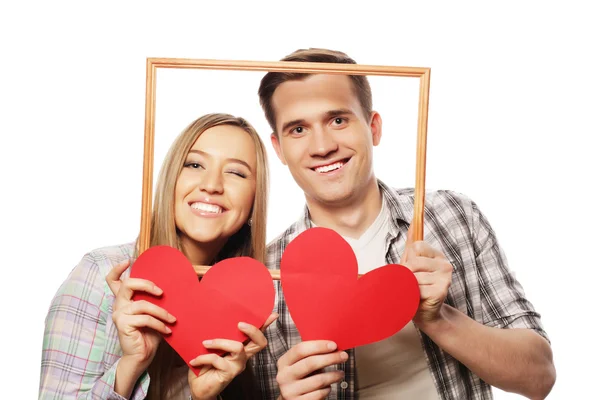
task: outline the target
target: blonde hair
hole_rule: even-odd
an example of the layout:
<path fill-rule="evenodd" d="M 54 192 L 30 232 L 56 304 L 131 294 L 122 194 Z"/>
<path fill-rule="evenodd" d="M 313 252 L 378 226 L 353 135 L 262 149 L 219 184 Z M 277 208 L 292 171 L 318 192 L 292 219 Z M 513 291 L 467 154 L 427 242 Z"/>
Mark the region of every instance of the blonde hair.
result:
<path fill-rule="evenodd" d="M 215 113 L 200 117 L 187 126 L 175 140 L 163 162 L 156 187 L 150 227 L 150 246 L 167 245 L 183 251 L 175 219 L 175 187 L 188 153 L 200 135 L 209 128 L 221 125 L 229 125 L 239 127 L 248 133 L 253 140 L 256 151 L 256 190 L 251 215 L 252 225 L 246 224 L 230 238 L 218 254 L 214 262 L 237 256 L 249 256 L 264 263 L 265 257 L 267 200 L 268 194 L 268 167 L 265 147 L 257 132 L 245 119 L 222 113 Z M 178 355 L 163 339 L 148 370 L 151 378 L 147 399 L 153 400 L 165 398 L 174 378 L 171 374 L 173 368 L 184 363 Z"/>

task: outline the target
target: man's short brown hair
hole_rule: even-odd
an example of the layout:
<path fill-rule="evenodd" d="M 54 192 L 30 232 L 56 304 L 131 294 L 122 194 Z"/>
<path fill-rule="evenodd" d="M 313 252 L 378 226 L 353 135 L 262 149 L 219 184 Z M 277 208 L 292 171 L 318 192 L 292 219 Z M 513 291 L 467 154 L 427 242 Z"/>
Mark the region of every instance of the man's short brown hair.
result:
<path fill-rule="evenodd" d="M 277 134 L 276 121 L 275 113 L 272 102 L 273 95 L 277 87 L 284 82 L 304 79 L 313 74 L 303 73 L 279 72 L 268 72 L 262 79 L 258 91 L 259 99 L 267 120 L 273 130 L 273 133 Z M 300 49 L 285 57 L 280 61 L 307 62 L 339 63 L 352 64 L 357 64 L 354 60 L 342 52 L 325 49 L 313 48 L 307 49 Z M 360 103 L 365 119 L 369 122 L 372 109 L 372 97 L 370 85 L 366 76 L 360 75 L 347 75 L 351 80 L 354 91 Z"/>

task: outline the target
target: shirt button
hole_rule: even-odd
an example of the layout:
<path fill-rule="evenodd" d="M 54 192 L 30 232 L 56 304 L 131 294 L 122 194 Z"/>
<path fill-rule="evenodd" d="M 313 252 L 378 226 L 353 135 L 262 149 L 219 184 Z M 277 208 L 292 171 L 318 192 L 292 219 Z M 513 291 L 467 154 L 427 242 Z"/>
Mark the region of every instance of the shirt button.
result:
<path fill-rule="evenodd" d="M 346 389 L 348 387 L 348 383 L 346 381 L 342 381 L 340 385 L 340 386 L 342 389 Z"/>

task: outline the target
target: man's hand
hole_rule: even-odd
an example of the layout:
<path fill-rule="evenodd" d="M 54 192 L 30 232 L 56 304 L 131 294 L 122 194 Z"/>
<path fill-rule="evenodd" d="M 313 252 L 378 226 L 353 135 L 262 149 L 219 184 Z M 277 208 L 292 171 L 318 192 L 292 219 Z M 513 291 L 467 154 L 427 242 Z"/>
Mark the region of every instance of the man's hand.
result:
<path fill-rule="evenodd" d="M 331 385 L 342 381 L 344 375 L 342 371 L 314 373 L 329 366 L 345 362 L 348 358 L 347 352 L 334 351 L 337 347 L 335 343 L 328 341 L 308 341 L 300 343 L 293 347 L 278 360 L 278 373 L 276 378 L 280 388 L 281 400 L 295 399 L 300 397 L 307 400 L 325 399 L 331 390 Z"/>
<path fill-rule="evenodd" d="M 436 321 L 440 318 L 440 311 L 445 300 L 451 283 L 453 267 L 442 252 L 423 241 L 414 241 L 413 234 L 412 223 L 408 233 L 407 243 L 400 264 L 405 266 L 413 272 L 419 285 L 421 300 L 419 307 L 413 321 L 419 326 Z"/>

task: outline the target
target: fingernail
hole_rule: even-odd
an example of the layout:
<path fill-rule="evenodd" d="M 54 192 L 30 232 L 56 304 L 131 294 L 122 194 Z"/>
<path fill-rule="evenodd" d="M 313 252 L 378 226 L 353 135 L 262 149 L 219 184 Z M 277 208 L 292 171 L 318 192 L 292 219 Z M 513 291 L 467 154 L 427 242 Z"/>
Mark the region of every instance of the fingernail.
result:
<path fill-rule="evenodd" d="M 172 330 L 168 327 L 166 327 L 166 330 L 168 334 L 172 333 Z"/>
<path fill-rule="evenodd" d="M 246 323 L 242 322 L 239 322 L 238 327 L 240 329 L 246 329 L 250 328 L 250 325 Z"/>
<path fill-rule="evenodd" d="M 203 340 L 203 344 L 204 346 L 208 346 L 212 345 L 213 341 L 211 340 L 205 340 L 204 342 Z"/>
<path fill-rule="evenodd" d="M 331 342 L 327 344 L 327 348 L 331 350 L 335 350 L 337 347 L 337 345 L 335 343 Z"/>
<path fill-rule="evenodd" d="M 176 319 L 176 317 L 169 313 L 168 316 L 168 317 L 171 321 L 175 321 Z"/>
<path fill-rule="evenodd" d="M 348 359 L 348 354 L 346 352 L 342 352 L 341 354 L 341 358 L 344 362 L 345 361 Z"/>
<path fill-rule="evenodd" d="M 163 293 L 162 289 L 158 288 L 160 287 L 154 286 L 154 291 L 159 294 L 162 294 Z"/>

